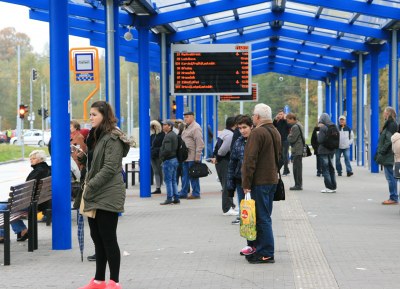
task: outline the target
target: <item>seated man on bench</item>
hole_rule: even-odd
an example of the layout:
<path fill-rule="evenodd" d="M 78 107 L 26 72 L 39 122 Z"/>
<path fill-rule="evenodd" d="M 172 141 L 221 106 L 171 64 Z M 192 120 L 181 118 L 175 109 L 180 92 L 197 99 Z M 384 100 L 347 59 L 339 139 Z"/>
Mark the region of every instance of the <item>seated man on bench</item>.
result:
<path fill-rule="evenodd" d="M 46 160 L 46 153 L 42 150 L 34 150 L 29 155 L 31 166 L 33 169 L 26 179 L 26 181 L 35 179 L 38 181 L 43 178 L 47 177 L 51 175 L 51 168 L 47 165 Z M 17 236 L 17 241 L 21 242 L 27 240 L 29 236 L 27 227 L 22 220 L 18 220 L 10 224 L 13 230 Z M 0 243 L 4 243 L 4 229 L 0 229 Z M 0 203 L 0 209 L 7 209 L 7 203 Z"/>

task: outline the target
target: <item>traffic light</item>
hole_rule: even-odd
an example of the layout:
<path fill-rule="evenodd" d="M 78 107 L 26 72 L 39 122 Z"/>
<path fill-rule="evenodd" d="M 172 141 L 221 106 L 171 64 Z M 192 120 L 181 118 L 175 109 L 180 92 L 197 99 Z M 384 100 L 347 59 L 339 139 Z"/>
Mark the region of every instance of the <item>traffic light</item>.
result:
<path fill-rule="evenodd" d="M 24 105 L 25 104 L 20 104 L 19 107 L 19 117 L 22 119 L 24 119 L 26 114 L 28 113 L 28 106 Z"/>
<path fill-rule="evenodd" d="M 32 81 L 36 81 L 38 77 L 38 74 L 36 69 L 32 68 L 32 72 L 31 77 L 32 77 Z"/>
<path fill-rule="evenodd" d="M 172 102 L 172 113 L 175 114 L 176 114 L 176 102 L 174 99 Z"/>

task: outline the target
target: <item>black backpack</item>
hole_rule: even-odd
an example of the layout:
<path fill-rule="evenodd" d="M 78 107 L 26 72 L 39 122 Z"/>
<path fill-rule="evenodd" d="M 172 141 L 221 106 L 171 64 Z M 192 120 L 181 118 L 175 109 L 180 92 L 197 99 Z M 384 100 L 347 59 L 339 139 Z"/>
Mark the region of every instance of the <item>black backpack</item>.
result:
<path fill-rule="evenodd" d="M 178 145 L 176 153 L 177 159 L 179 163 L 181 163 L 185 161 L 188 157 L 188 149 L 185 143 L 182 139 L 181 136 L 178 135 L 177 137 L 178 139 Z"/>
<path fill-rule="evenodd" d="M 330 150 L 338 149 L 339 148 L 340 136 L 339 130 L 335 124 L 331 124 L 326 127 L 328 128 L 327 130 L 324 142 L 321 144 L 325 147 Z"/>

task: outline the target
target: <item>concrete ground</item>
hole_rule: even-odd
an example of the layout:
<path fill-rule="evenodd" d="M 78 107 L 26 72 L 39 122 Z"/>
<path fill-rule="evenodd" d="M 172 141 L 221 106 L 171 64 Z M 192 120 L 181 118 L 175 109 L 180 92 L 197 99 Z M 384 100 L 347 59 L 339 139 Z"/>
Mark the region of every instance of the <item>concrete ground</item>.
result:
<path fill-rule="evenodd" d="M 222 216 L 220 185 L 216 180 L 216 172 L 201 180 L 202 196 L 200 200 L 182 200 L 180 205 L 162 206 L 158 204 L 165 199 L 165 187 L 162 194 L 146 199 L 139 198 L 139 186 L 130 187 L 127 192 L 126 211 L 119 220 L 118 235 L 122 257 L 120 280 L 123 288 L 133 289 L 170 288 L 203 288 L 222 289 L 226 288 L 317 289 L 333 288 L 348 289 L 389 289 L 400 288 L 400 277 L 398 270 L 400 263 L 399 206 L 384 206 L 380 203 L 389 197 L 384 173 L 370 174 L 366 168 L 353 166 L 354 177 L 337 177 L 338 189 L 336 194 L 323 194 L 319 191 L 324 188 L 323 179 L 315 176 L 315 156 L 304 159 L 303 191 L 288 191 L 293 184 L 293 175 L 284 178 L 288 200 L 274 203 L 273 226 L 275 237 L 275 264 L 249 264 L 239 253 L 246 241 L 239 236 L 239 225 L 230 225 L 234 217 Z M 51 251 L 51 228 L 39 223 L 39 249 L 33 253 L 27 252 L 27 243 L 17 243 L 12 235 L 11 266 L 0 266 L 0 288 L 40 288 L 75 289 L 87 283 L 94 274 L 95 264 L 87 261 L 81 262 L 76 233 L 76 215 L 73 211 L 73 249 L 64 251 Z M 94 250 L 86 223 L 84 257 L 93 254 Z M 0 179 L 7 168 L 3 164 L 0 168 Z M 0 264 L 3 260 L 3 246 L 0 244 Z"/>

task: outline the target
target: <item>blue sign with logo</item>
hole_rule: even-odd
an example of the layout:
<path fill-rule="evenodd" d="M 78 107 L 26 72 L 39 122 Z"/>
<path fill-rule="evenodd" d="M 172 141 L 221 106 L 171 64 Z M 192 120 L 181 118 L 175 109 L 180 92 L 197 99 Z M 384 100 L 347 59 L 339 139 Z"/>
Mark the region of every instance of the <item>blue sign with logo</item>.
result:
<path fill-rule="evenodd" d="M 286 114 L 290 113 L 290 109 L 289 105 L 285 105 L 283 110 L 285 114 Z"/>

